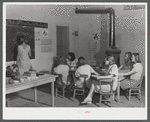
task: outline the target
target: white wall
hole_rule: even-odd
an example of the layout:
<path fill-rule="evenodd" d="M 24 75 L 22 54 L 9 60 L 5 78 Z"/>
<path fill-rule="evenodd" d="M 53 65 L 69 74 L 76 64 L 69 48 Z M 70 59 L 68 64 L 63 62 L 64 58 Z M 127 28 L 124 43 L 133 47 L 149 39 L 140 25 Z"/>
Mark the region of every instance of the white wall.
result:
<path fill-rule="evenodd" d="M 9 19 L 17 19 L 15 20 L 22 19 L 23 17 L 27 20 L 38 22 L 43 22 L 48 23 L 48 39 L 52 39 L 52 52 L 46 53 L 42 53 L 41 51 L 41 47 L 40 43 L 35 41 L 35 59 L 31 60 L 33 68 L 39 71 L 42 70 L 50 70 L 53 62 L 53 56 L 56 55 L 56 24 L 59 23 L 55 21 L 56 19 L 56 17 L 54 16 L 50 16 L 48 15 L 48 11 L 49 11 L 51 6 L 37 5 L 36 6 L 30 5 L 7 5 L 6 8 L 6 18 Z M 35 30 L 42 30 L 42 28 L 35 28 Z M 11 63 L 14 63 L 12 62 L 7 62 L 7 65 Z"/>
<path fill-rule="evenodd" d="M 124 56 L 125 52 L 130 52 L 134 53 L 138 52 L 140 54 L 140 58 L 144 68 L 144 70 L 143 74 L 145 74 L 145 40 L 145 10 L 143 9 L 139 10 L 127 10 L 123 11 L 118 14 L 116 14 L 116 46 L 117 46 L 122 50 L 120 58 L 121 59 L 120 62 L 122 63 L 124 59 L 123 56 Z"/>
<path fill-rule="evenodd" d="M 75 14 L 75 8 L 78 7 L 82 7 L 80 6 L 64 6 L 44 5 L 38 5 L 34 6 L 28 5 L 18 5 L 14 6 L 10 5 L 6 7 L 6 18 L 9 19 L 20 19 L 22 15 L 24 17 L 28 20 L 39 22 L 44 22 L 48 23 L 48 30 L 49 34 L 48 38 L 52 38 L 53 40 L 53 51 L 50 53 L 45 54 L 41 53 L 40 52 L 41 46 L 36 43 L 35 42 L 36 50 L 36 57 L 32 62 L 33 65 L 35 69 L 42 70 L 48 70 L 51 68 L 53 55 L 56 55 L 56 26 L 69 26 L 69 37 L 70 43 L 69 49 L 75 53 L 77 58 L 80 56 L 85 56 L 83 57 L 87 58 L 86 47 L 86 43 L 89 39 L 89 31 L 88 24 L 91 23 L 95 24 L 96 20 L 96 19 L 92 18 L 91 15 Z M 122 5 L 108 6 L 104 5 L 106 6 L 98 6 L 98 8 L 101 7 L 110 7 L 114 8 L 116 16 L 116 24 L 115 22 L 116 28 L 116 46 L 120 48 L 122 51 L 121 56 L 121 60 L 120 62 L 122 63 L 124 58 L 123 57 L 125 52 L 131 51 L 132 53 L 136 52 L 140 53 L 143 66 L 145 67 L 145 14 L 145 10 L 128 10 L 124 11 Z M 74 30 L 78 30 L 79 32 L 79 36 L 75 36 L 72 34 Z M 106 34 L 107 38 L 106 41 L 108 39 L 108 35 Z M 75 24 L 76 26 L 78 28 L 75 28 Z M 97 22 L 97 24 L 101 24 L 99 23 Z M 9 63 L 8 61 L 7 64 Z"/>
<path fill-rule="evenodd" d="M 112 7 L 115 11 L 115 35 L 116 46 L 120 48 L 122 52 L 121 51 L 120 59 L 120 63 L 123 63 L 124 57 L 125 52 L 130 52 L 134 53 L 138 52 L 140 54 L 142 65 L 143 63 L 144 70 L 143 74 L 145 74 L 145 9 L 131 10 L 123 10 L 124 5 L 114 5 L 112 6 L 106 5 L 102 7 Z M 72 49 L 78 49 L 78 54 L 76 55 L 85 55 L 86 58 L 85 51 L 85 46 L 83 42 L 87 43 L 86 42 L 89 38 L 89 36 L 87 32 L 88 27 L 86 23 L 92 23 L 96 20 L 93 18 L 92 18 L 88 20 L 87 17 L 86 15 L 86 17 L 82 14 L 76 16 L 78 17 L 78 22 L 77 20 L 76 24 L 79 24 L 79 37 L 75 40 L 79 40 L 78 45 L 80 45 L 79 47 L 77 46 Z M 85 21 L 81 21 L 81 15 L 83 20 L 83 17 Z M 103 37 L 101 41 L 106 38 Z M 94 8 L 100 8 L 101 6 L 97 7 Z M 89 15 L 88 17 L 92 16 L 93 15 Z M 106 34 L 107 38 L 109 35 Z M 108 38 L 105 40 L 108 41 Z M 99 24 L 101 23 L 97 23 L 95 24 Z M 103 57 L 102 54 L 101 56 Z M 76 44 L 76 41 L 75 42 Z"/>

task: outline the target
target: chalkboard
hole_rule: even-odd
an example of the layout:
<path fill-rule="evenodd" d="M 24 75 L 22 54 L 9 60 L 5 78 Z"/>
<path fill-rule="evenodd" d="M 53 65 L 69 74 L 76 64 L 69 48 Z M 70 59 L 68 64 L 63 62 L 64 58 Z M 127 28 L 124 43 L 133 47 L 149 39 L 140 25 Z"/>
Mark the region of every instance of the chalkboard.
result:
<path fill-rule="evenodd" d="M 10 25 L 6 26 L 6 61 L 16 61 L 17 57 L 17 48 L 19 44 L 18 36 L 23 35 L 27 38 L 28 42 L 28 46 L 29 44 L 31 48 L 31 59 L 35 59 L 35 49 L 34 34 L 34 27 L 20 26 L 19 26 Z"/>

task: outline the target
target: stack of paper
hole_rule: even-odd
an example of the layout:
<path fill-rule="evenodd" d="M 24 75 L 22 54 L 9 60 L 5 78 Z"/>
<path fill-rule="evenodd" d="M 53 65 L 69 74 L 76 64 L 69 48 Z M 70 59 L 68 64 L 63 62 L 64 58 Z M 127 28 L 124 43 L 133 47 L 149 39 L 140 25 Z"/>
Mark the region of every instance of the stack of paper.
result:
<path fill-rule="evenodd" d="M 36 77 L 36 75 L 35 71 L 27 71 L 29 72 L 24 72 L 23 76 L 24 75 L 25 76 Z"/>

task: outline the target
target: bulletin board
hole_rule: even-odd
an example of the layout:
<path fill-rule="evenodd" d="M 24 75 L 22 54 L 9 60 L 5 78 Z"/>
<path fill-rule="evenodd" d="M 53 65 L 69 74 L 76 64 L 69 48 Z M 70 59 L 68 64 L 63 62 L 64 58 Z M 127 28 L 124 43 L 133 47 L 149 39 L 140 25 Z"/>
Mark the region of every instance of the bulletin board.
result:
<path fill-rule="evenodd" d="M 21 26 L 10 25 L 6 26 L 6 61 L 16 61 L 17 57 L 17 48 L 19 44 L 18 36 L 21 34 L 25 35 L 28 41 L 28 44 L 31 48 L 31 59 L 35 59 L 35 53 L 34 49 L 35 51 L 34 36 L 34 29 L 33 27 Z"/>

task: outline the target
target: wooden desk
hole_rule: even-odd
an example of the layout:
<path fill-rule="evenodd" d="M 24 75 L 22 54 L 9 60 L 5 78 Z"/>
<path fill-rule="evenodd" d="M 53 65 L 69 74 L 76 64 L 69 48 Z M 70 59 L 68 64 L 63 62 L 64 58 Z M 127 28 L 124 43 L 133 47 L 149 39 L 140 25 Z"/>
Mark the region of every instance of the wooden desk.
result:
<path fill-rule="evenodd" d="M 6 94 L 8 94 L 16 92 L 30 88 L 34 87 L 35 94 L 34 99 L 35 97 L 35 102 L 37 102 L 37 86 L 43 85 L 49 83 L 51 83 L 51 94 L 52 98 L 51 96 L 52 100 L 51 98 L 52 103 L 52 107 L 54 107 L 54 82 L 56 77 L 59 77 L 56 75 L 51 75 L 47 74 L 47 75 L 42 76 L 37 79 L 29 81 L 27 81 L 19 83 L 6 85 Z"/>

